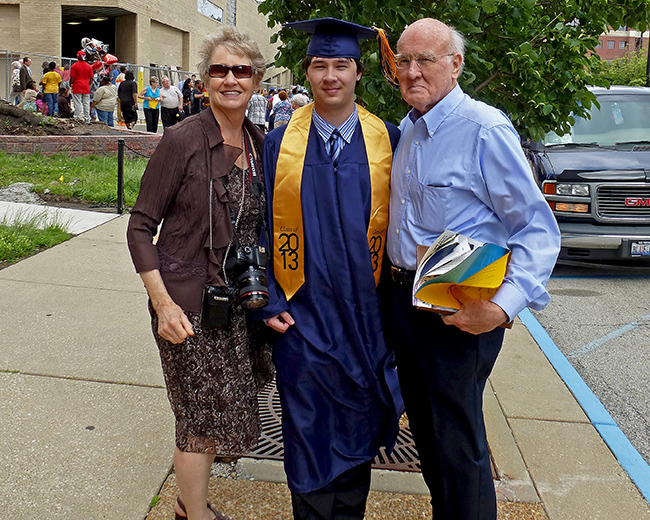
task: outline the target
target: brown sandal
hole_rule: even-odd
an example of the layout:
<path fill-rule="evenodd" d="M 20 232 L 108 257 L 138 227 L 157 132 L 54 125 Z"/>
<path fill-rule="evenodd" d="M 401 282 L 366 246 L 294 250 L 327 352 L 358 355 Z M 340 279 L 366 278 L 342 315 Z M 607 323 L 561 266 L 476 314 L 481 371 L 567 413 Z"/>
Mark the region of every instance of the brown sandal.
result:
<path fill-rule="evenodd" d="M 176 502 L 181 510 L 185 513 L 185 516 L 181 515 L 176 512 L 176 509 L 174 509 L 175 515 L 175 520 L 187 520 L 187 513 L 184 504 L 180 498 L 180 496 L 177 496 Z"/>
<path fill-rule="evenodd" d="M 208 503 L 207 508 L 215 514 L 215 520 L 233 520 L 231 517 L 225 514 L 221 513 L 217 511 Z"/>
<path fill-rule="evenodd" d="M 184 504 L 178 495 L 176 501 L 179 507 L 185 514 L 185 516 L 179 515 L 175 510 L 175 520 L 187 520 L 187 512 L 185 508 Z M 217 511 L 212 507 L 210 503 L 207 503 L 207 508 L 215 514 L 215 520 L 233 520 L 232 518 L 224 514 Z"/>

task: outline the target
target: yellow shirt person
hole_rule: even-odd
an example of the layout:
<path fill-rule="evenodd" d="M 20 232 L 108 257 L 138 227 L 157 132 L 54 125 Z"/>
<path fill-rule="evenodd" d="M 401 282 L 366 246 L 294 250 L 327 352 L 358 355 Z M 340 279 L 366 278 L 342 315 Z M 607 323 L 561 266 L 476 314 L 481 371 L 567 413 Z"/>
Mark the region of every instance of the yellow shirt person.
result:
<path fill-rule="evenodd" d="M 42 76 L 41 83 L 44 87 L 43 93 L 48 94 L 59 94 L 59 85 L 62 80 L 61 76 L 54 70 L 51 70 Z"/>

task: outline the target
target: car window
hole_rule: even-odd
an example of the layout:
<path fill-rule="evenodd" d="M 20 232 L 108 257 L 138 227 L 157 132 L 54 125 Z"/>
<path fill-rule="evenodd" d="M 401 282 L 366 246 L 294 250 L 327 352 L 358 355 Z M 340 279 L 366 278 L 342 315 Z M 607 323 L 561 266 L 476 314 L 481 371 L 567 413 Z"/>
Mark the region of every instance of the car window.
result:
<path fill-rule="evenodd" d="M 544 141 L 545 145 L 566 143 L 589 144 L 597 144 L 603 146 L 612 146 L 622 142 L 639 141 L 650 141 L 650 95 L 643 93 L 637 94 L 609 94 L 599 95 L 600 110 L 593 106 L 591 112 L 591 119 L 576 117 L 576 121 L 570 133 L 560 136 L 553 132 L 547 134 Z"/>

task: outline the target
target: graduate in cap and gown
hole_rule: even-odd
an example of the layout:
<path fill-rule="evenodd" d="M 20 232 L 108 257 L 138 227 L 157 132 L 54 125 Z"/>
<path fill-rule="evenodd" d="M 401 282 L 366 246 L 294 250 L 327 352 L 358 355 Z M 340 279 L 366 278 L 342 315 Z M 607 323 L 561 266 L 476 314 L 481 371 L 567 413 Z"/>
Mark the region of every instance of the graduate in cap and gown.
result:
<path fill-rule="evenodd" d="M 359 39 L 376 38 L 376 30 L 332 18 L 290 23 L 285 26 L 313 34 L 303 66 L 315 101 L 295 111 L 288 125 L 269 132 L 264 145 L 264 166 L 269 210 L 270 260 L 267 274 L 270 300 L 262 315 L 278 333 L 274 353 L 278 389 L 282 406 L 285 467 L 296 519 L 363 519 L 370 482 L 370 465 L 383 445 L 390 451 L 394 444 L 403 407 L 393 357 L 384 340 L 377 290 L 386 236 L 392 155 L 399 137 L 399 130 L 355 104 L 354 90 L 362 74 Z"/>

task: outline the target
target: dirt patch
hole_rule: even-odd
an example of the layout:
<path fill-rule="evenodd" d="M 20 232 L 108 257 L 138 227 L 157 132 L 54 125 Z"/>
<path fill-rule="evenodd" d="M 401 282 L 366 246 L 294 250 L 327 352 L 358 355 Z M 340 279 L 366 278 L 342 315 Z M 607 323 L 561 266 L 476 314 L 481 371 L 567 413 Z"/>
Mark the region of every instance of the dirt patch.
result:
<path fill-rule="evenodd" d="M 104 122 L 96 122 L 86 123 L 77 119 L 66 119 L 43 116 L 17 107 L 0 99 L 0 135 L 35 136 L 89 135 L 116 135 L 121 134 L 120 130 L 109 127 Z"/>
<path fill-rule="evenodd" d="M 115 213 L 117 206 L 116 204 L 109 204 L 97 202 L 88 202 L 84 200 L 73 197 L 66 197 L 62 195 L 55 195 L 51 193 L 39 193 L 38 195 L 46 206 L 54 206 L 59 208 L 82 209 L 88 211 L 97 211 L 105 213 Z M 128 208 L 125 207 L 124 211 L 128 213 Z"/>
<path fill-rule="evenodd" d="M 77 198 L 43 192 L 37 193 L 31 191 L 34 185 L 30 183 L 22 182 L 20 183 L 14 183 L 5 188 L 0 188 L 0 201 L 44 205 L 56 207 L 112 213 L 116 213 L 116 204 L 111 204 L 91 202 L 86 201 Z M 127 207 L 124 211 L 128 211 Z"/>
<path fill-rule="evenodd" d="M 90 203 L 81 199 L 48 193 L 40 192 L 38 195 L 42 201 L 42 204 L 50 206 L 75 209 L 92 211 L 116 213 L 116 204 L 96 203 Z M 129 209 L 125 207 L 125 213 Z"/>

